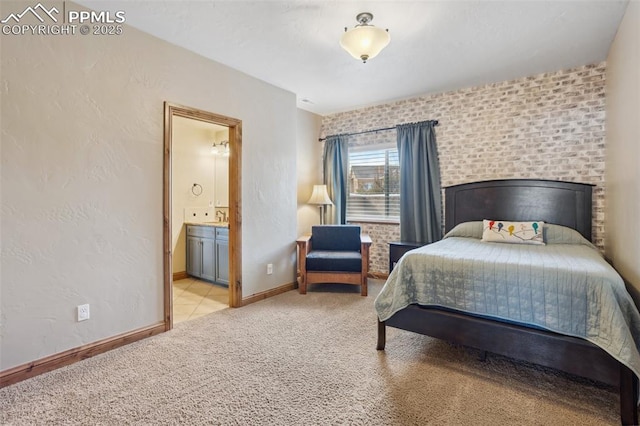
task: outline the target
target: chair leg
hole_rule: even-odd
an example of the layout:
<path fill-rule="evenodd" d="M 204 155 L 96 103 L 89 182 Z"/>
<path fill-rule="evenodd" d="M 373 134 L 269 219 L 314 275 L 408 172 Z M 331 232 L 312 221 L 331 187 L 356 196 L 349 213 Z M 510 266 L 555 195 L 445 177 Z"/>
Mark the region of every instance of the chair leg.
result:
<path fill-rule="evenodd" d="M 304 274 L 301 275 L 301 276 L 299 288 L 299 293 L 302 294 L 306 294 L 307 292 L 307 288 L 306 278 Z"/>
<path fill-rule="evenodd" d="M 311 247 L 311 245 L 309 237 L 303 237 L 297 240 L 297 257 L 298 269 L 300 274 L 299 293 L 302 294 L 306 294 L 307 290 L 307 281 L 306 258 L 307 254 Z"/>
<path fill-rule="evenodd" d="M 366 275 L 363 275 L 361 278 L 361 296 L 367 296 L 368 291 L 367 284 L 368 284 Z"/>

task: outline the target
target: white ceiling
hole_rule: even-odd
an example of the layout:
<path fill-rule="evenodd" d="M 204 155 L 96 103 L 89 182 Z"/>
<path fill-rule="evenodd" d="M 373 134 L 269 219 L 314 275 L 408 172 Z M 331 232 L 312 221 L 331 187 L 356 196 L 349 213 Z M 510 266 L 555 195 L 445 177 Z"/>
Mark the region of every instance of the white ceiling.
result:
<path fill-rule="evenodd" d="M 322 115 L 424 94 L 440 92 L 559 70 L 605 60 L 629 0 L 517 1 L 454 1 L 318 1 L 304 0 L 270 1 L 197 1 L 82 0 L 78 2 L 97 10 L 125 10 L 127 24 L 296 94 L 299 107 Z M 356 25 L 355 15 L 364 11 L 374 13 L 372 24 L 389 30 L 392 42 L 377 57 L 364 64 L 354 59 L 338 45 L 344 28 Z"/>

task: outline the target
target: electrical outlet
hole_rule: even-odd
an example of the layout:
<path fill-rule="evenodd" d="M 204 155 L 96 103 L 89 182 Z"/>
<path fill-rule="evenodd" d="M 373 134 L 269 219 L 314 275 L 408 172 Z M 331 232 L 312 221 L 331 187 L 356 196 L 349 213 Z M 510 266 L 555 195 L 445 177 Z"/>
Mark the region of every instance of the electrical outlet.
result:
<path fill-rule="evenodd" d="M 268 265 L 267 263 L 267 274 L 270 275 L 273 273 L 273 264 L 269 263 Z"/>
<path fill-rule="evenodd" d="M 78 305 L 77 308 L 77 320 L 78 322 L 88 320 L 90 317 L 90 308 L 89 304 L 84 304 L 82 305 Z"/>

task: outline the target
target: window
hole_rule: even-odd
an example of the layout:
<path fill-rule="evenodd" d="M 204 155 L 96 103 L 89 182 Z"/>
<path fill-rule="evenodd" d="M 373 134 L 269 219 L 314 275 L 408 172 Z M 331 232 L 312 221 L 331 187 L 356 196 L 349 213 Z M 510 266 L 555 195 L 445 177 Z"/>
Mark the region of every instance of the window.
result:
<path fill-rule="evenodd" d="M 386 221 L 395 222 L 399 221 L 400 206 L 399 201 L 400 196 L 399 189 L 399 162 L 397 149 L 393 148 L 377 149 L 349 151 L 349 163 L 348 182 L 349 192 L 347 200 L 347 221 Z"/>

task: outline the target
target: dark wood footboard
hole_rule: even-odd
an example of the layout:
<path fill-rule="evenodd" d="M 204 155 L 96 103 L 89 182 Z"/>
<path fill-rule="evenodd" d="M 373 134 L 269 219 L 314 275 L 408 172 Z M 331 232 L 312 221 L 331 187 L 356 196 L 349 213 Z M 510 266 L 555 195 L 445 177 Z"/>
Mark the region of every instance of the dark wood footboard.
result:
<path fill-rule="evenodd" d="M 454 343 L 556 369 L 576 375 L 620 387 L 620 412 L 622 425 L 638 425 L 637 405 L 638 395 L 638 380 L 634 373 L 597 346 L 585 340 L 537 329 L 436 308 L 427 308 L 411 305 L 395 314 L 385 322 L 378 321 L 378 331 L 377 350 L 384 350 L 386 343 L 386 325 L 430 336 Z"/>

